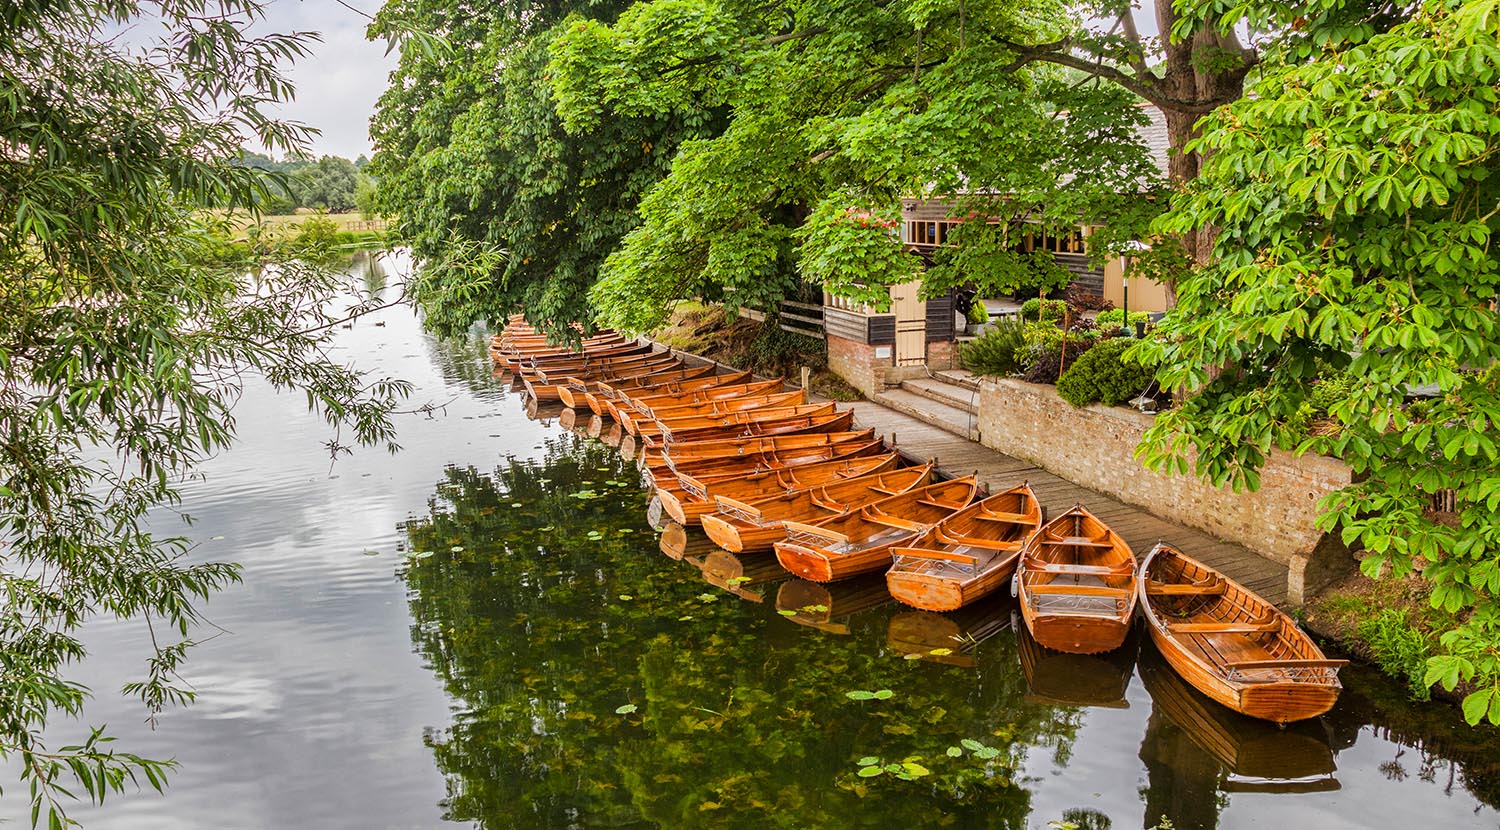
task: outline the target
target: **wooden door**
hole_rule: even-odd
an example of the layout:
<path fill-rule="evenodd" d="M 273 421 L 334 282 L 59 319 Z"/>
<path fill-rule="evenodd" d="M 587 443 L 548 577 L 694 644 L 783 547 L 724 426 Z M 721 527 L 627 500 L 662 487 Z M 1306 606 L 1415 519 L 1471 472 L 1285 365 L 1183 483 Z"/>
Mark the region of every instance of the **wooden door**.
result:
<path fill-rule="evenodd" d="M 895 361 L 897 366 L 915 366 L 925 364 L 926 322 L 926 303 L 919 298 L 920 279 L 891 287 L 892 305 L 895 322 Z"/>

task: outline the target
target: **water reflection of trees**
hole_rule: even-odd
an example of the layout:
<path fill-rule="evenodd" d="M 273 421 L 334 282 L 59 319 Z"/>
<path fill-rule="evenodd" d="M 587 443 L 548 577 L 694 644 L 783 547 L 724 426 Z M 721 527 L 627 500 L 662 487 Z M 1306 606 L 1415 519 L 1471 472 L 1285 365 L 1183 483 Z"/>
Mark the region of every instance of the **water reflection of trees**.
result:
<path fill-rule="evenodd" d="M 661 557 L 644 523 L 644 499 L 614 452 L 568 434 L 549 442 L 542 462 L 511 461 L 489 475 L 470 468 L 450 468 L 431 501 L 429 515 L 407 527 L 415 556 L 407 571 L 416 645 L 463 708 L 451 730 L 430 740 L 437 763 L 449 780 L 448 816 L 489 828 L 618 825 L 643 822 L 664 827 L 885 827 L 904 822 L 927 827 L 944 813 L 963 826 L 1024 828 L 1031 801 L 1011 777 L 1028 746 L 1066 747 L 1078 720 L 1065 711 L 1024 703 L 1025 681 L 1015 669 L 1014 639 L 995 638 L 994 671 L 962 672 L 885 653 L 885 625 L 859 626 L 851 637 L 829 637 L 790 624 L 765 605 L 743 603 L 710 588 L 689 568 Z M 932 773 L 913 782 L 856 776 L 861 756 L 917 761 Z M 946 753 L 966 737 L 1003 750 L 991 761 Z M 889 699 L 857 702 L 844 694 L 856 689 L 893 691 Z"/>

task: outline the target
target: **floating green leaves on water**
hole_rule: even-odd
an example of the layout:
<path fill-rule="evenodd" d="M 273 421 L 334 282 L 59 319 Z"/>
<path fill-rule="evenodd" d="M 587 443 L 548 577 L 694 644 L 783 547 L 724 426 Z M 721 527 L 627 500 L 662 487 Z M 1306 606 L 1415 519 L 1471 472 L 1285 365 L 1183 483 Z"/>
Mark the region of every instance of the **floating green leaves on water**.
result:
<path fill-rule="evenodd" d="M 889 689 L 882 689 L 877 691 L 857 690 L 846 692 L 846 697 L 856 700 L 887 700 L 894 696 L 894 692 Z"/>
<path fill-rule="evenodd" d="M 683 615 L 678 618 L 678 621 L 689 621 L 693 619 L 693 615 Z"/>
<path fill-rule="evenodd" d="M 633 595 L 625 594 L 620 594 L 618 597 L 619 600 L 624 601 L 630 601 L 634 599 Z"/>
<path fill-rule="evenodd" d="M 932 774 L 928 768 L 913 760 L 907 760 L 900 762 L 883 763 L 881 758 L 874 756 L 866 756 L 859 759 L 856 763 L 859 768 L 856 773 L 858 777 L 871 778 L 887 774 L 902 780 L 910 781 Z"/>
<path fill-rule="evenodd" d="M 381 551 L 375 550 L 367 550 L 369 549 L 363 551 L 363 555 L 368 556 L 378 556 Z"/>
<path fill-rule="evenodd" d="M 777 612 L 778 614 L 783 616 L 790 617 L 796 616 L 798 612 L 794 610 L 788 609 L 779 609 Z"/>
<path fill-rule="evenodd" d="M 596 530 L 592 530 L 587 533 L 587 538 L 596 541 L 602 539 L 602 533 Z"/>
<path fill-rule="evenodd" d="M 962 756 L 963 752 L 962 748 L 958 746 L 950 746 L 946 751 L 947 756 L 953 758 L 957 758 Z"/>
<path fill-rule="evenodd" d="M 539 532 L 551 532 L 555 530 L 555 526 L 551 525 L 547 525 L 538 529 Z"/>
<path fill-rule="evenodd" d="M 451 552 L 456 553 L 462 552 L 464 550 L 464 546 L 452 546 L 450 549 Z"/>
<path fill-rule="evenodd" d="M 934 656 L 945 656 L 953 654 L 953 650 L 949 648 L 940 648 L 931 649 L 928 653 Z"/>
<path fill-rule="evenodd" d="M 522 502 L 513 502 L 509 505 L 513 508 L 520 508 L 524 506 Z"/>
<path fill-rule="evenodd" d="M 572 494 L 569 497 L 582 500 L 597 498 L 599 494 L 592 490 L 585 489 Z"/>
<path fill-rule="evenodd" d="M 713 594 L 707 593 L 699 593 L 696 598 L 704 602 L 714 602 L 718 601 L 719 597 Z"/>
<path fill-rule="evenodd" d="M 923 655 L 919 653 L 915 652 L 911 652 L 903 655 L 903 659 L 912 661 L 921 659 Z"/>
<path fill-rule="evenodd" d="M 626 715 L 631 714 L 636 712 L 638 708 L 636 704 L 626 704 L 619 707 L 615 710 L 615 714 Z"/>
<path fill-rule="evenodd" d="M 1001 753 L 999 749 L 988 746 L 976 740 L 969 738 L 965 738 L 960 741 L 960 745 L 974 754 L 974 756 L 983 760 L 992 760 L 998 757 Z M 953 752 L 953 747 L 949 751 L 950 756 L 957 757 Z"/>
<path fill-rule="evenodd" d="M 411 553 L 409 558 L 416 560 L 421 560 L 429 558 L 433 556 L 433 552 L 429 550 L 424 550 Z"/>

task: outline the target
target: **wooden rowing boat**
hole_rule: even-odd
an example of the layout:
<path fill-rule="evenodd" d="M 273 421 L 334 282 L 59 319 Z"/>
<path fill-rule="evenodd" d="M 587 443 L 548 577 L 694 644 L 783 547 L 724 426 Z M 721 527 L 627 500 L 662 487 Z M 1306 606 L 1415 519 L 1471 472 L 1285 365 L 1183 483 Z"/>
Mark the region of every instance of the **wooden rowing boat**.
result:
<path fill-rule="evenodd" d="M 550 382 L 546 372 L 521 373 L 523 385 L 529 394 L 541 400 L 561 400 L 561 391 L 568 386 L 568 380 L 609 380 L 621 377 L 628 377 L 643 373 L 665 370 L 669 371 L 681 367 L 680 361 L 664 353 L 631 357 L 627 360 L 599 363 L 587 366 L 568 369 L 565 373 L 552 372 L 551 379 L 558 382 Z"/>
<path fill-rule="evenodd" d="M 692 428 L 692 419 L 702 419 L 705 426 L 713 419 L 741 411 L 802 405 L 806 399 L 805 390 L 798 390 L 761 394 L 719 395 L 697 403 L 629 413 L 622 411 L 621 423 L 631 433 L 642 437 L 659 435 L 673 427 Z"/>
<path fill-rule="evenodd" d="M 654 479 L 673 478 L 680 471 L 692 473 L 697 465 L 713 461 L 737 461 L 761 453 L 824 448 L 832 445 L 852 443 L 863 443 L 873 439 L 873 428 L 859 431 L 782 436 L 756 437 L 731 440 L 716 440 L 696 442 L 674 442 L 669 454 L 659 450 L 642 453 L 640 465 L 652 471 Z"/>
<path fill-rule="evenodd" d="M 817 582 L 827 582 L 887 569 L 891 563 L 891 549 L 913 538 L 969 504 L 978 493 L 978 484 L 972 476 L 918 488 L 883 499 L 850 512 L 813 523 L 785 522 L 786 539 L 774 544 L 778 561 L 795 575 Z"/>
<path fill-rule="evenodd" d="M 772 469 L 706 482 L 690 475 L 677 475 L 675 483 L 665 482 L 655 488 L 657 497 L 662 501 L 665 512 L 684 525 L 697 524 L 705 516 L 720 509 L 715 500 L 720 494 L 743 500 L 755 500 L 776 493 L 799 490 L 839 480 L 850 479 L 894 469 L 901 459 L 898 453 L 882 453 L 823 462 Z M 772 541 L 783 538 L 778 528 Z M 721 546 L 734 550 L 741 550 L 720 542 Z"/>
<path fill-rule="evenodd" d="M 1008 596 L 990 598 L 967 606 L 954 614 L 942 614 L 926 611 L 905 611 L 891 615 L 887 630 L 886 648 L 889 652 L 925 661 L 965 668 L 974 668 L 978 665 L 973 653 L 980 644 L 1011 627 L 1014 604 Z"/>
<path fill-rule="evenodd" d="M 639 441 L 646 450 L 660 450 L 672 456 L 667 448 L 679 443 L 701 443 L 705 441 L 737 441 L 746 438 L 766 438 L 782 435 L 822 434 L 826 432 L 845 432 L 853 422 L 853 410 L 832 411 L 832 400 L 826 404 L 814 404 L 813 407 L 828 407 L 828 411 L 812 414 L 777 413 L 779 417 L 769 420 L 746 419 L 735 423 L 735 416 L 729 416 L 723 426 L 707 426 L 679 431 L 665 432 L 657 437 L 646 437 Z"/>
<path fill-rule="evenodd" d="M 1317 645 L 1275 606 L 1219 572 L 1166 544 L 1159 544 L 1147 555 L 1135 587 L 1152 638 L 1165 659 L 1187 682 L 1218 703 L 1243 714 L 1281 724 L 1319 716 L 1332 707 L 1342 689 L 1337 674 L 1347 661 L 1327 659 Z"/>
<path fill-rule="evenodd" d="M 1042 646 L 1019 621 L 1017 627 L 1018 648 L 1022 670 L 1027 685 L 1026 702 L 1052 706 L 1080 706 L 1119 709 L 1130 708 L 1126 695 L 1135 665 L 1139 638 L 1128 636 L 1122 647 L 1100 654 L 1074 654 L 1056 651 Z"/>
<path fill-rule="evenodd" d="M 657 395 L 683 396 L 687 393 L 740 385 L 750 381 L 752 376 L 748 370 L 732 373 L 681 380 L 672 380 L 661 383 L 650 383 L 635 387 L 604 382 L 600 382 L 593 399 L 604 408 L 598 414 L 607 414 L 619 422 L 619 407 L 630 407 L 631 396 L 646 397 Z M 767 383 L 767 389 L 771 388 L 770 383 L 781 383 L 778 379 Z"/>
<path fill-rule="evenodd" d="M 842 514 L 880 500 L 930 483 L 933 470 L 931 463 L 917 467 L 885 470 L 853 478 L 848 478 L 785 492 L 765 498 L 747 502 L 723 493 L 714 493 L 718 512 L 702 515 L 701 520 L 705 533 L 719 546 L 734 552 L 770 550 L 777 541 L 785 538 L 784 521 L 810 523 Z M 895 453 L 885 456 L 894 462 Z"/>
<path fill-rule="evenodd" d="M 505 357 L 505 367 L 514 374 L 545 368 L 563 369 L 570 367 L 580 367 L 593 362 L 653 352 L 652 344 L 639 344 L 633 341 L 620 342 L 577 351 L 566 351 L 555 353 L 533 354 L 524 353 Z"/>
<path fill-rule="evenodd" d="M 1076 506 L 1042 526 L 1024 545 L 1014 583 L 1025 624 L 1040 644 L 1058 651 L 1086 654 L 1103 652 L 1119 647 L 1127 635 L 1136 600 L 1133 583 L 1136 570 L 1134 555 L 1126 542 L 1081 506 Z"/>
<path fill-rule="evenodd" d="M 856 437 L 830 445 L 765 451 L 738 457 L 695 462 L 684 465 L 680 472 L 669 469 L 647 471 L 648 482 L 660 492 L 685 489 L 683 476 L 687 476 L 700 487 L 713 488 L 724 482 L 747 478 L 758 473 L 783 470 L 792 470 L 826 463 L 887 454 L 882 439 L 866 436 Z"/>
<path fill-rule="evenodd" d="M 631 384 L 664 383 L 675 380 L 690 380 L 710 376 L 716 367 L 709 365 L 694 367 L 683 366 L 671 369 L 659 369 L 616 379 L 612 385 L 629 387 Z M 585 405 L 596 414 L 605 414 L 601 403 L 591 398 L 600 393 L 600 388 L 608 381 L 598 380 L 587 380 L 569 376 L 564 382 L 564 388 L 560 390 L 560 397 L 567 406 L 581 408 Z"/>
<path fill-rule="evenodd" d="M 660 449 L 669 453 L 672 445 L 681 442 L 699 442 L 713 440 L 730 440 L 748 437 L 846 431 L 852 423 L 853 411 L 837 412 L 833 401 L 819 404 L 751 410 L 726 415 L 715 420 L 719 423 L 700 426 L 670 427 L 657 436 L 640 436 L 641 444 L 648 450 Z"/>
<path fill-rule="evenodd" d="M 657 411 L 679 407 L 701 405 L 717 401 L 773 395 L 782 391 L 783 383 L 779 378 L 760 381 L 747 380 L 740 382 L 716 384 L 681 390 L 668 390 L 643 394 L 630 390 L 621 391 L 615 396 L 618 413 L 615 418 L 622 423 L 639 418 L 649 420 L 655 419 Z"/>
<path fill-rule="evenodd" d="M 778 590 L 775 605 L 777 611 L 784 617 L 802 625 L 835 635 L 848 635 L 851 630 L 847 621 L 850 617 L 886 604 L 891 601 L 878 575 L 869 575 L 835 584 L 821 584 L 799 579 L 791 579 L 782 583 Z"/>
<path fill-rule="evenodd" d="M 887 585 L 895 599 L 916 608 L 934 611 L 952 611 L 994 592 L 1012 576 L 1024 541 L 1044 522 L 1044 512 L 1030 486 L 1023 484 L 988 497 L 946 519 L 908 545 L 893 550 L 893 565 L 887 573 Z"/>

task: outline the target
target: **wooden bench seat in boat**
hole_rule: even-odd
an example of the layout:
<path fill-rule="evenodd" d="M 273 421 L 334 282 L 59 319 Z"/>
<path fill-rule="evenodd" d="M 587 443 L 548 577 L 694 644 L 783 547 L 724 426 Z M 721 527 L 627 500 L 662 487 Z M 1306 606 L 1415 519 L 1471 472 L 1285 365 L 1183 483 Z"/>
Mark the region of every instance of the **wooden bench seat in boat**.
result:
<path fill-rule="evenodd" d="M 1028 586 L 1028 592 L 1037 595 L 1063 595 L 1109 597 L 1122 597 L 1129 596 L 1130 588 L 1116 588 L 1108 586 L 1090 585 L 1063 583 L 1040 583 Z"/>
<path fill-rule="evenodd" d="M 1226 585 L 1222 580 L 1214 583 L 1198 584 L 1146 582 L 1146 591 L 1148 595 L 1223 595 L 1226 591 Z"/>
<path fill-rule="evenodd" d="M 941 502 L 925 499 L 918 499 L 916 503 L 926 506 L 948 511 L 955 511 L 961 508 L 963 505 Z"/>
<path fill-rule="evenodd" d="M 974 515 L 975 519 L 987 521 L 1013 523 L 1030 521 L 1029 517 L 1024 514 L 1003 512 L 995 512 L 985 513 L 981 512 Z"/>
<path fill-rule="evenodd" d="M 868 510 L 864 516 L 867 520 L 903 530 L 919 532 L 927 530 L 929 525 L 890 515 L 881 511 Z"/>
<path fill-rule="evenodd" d="M 1072 575 L 1107 575 L 1126 576 L 1132 574 L 1134 569 L 1132 563 L 1125 563 L 1115 566 L 1095 566 L 1053 563 L 1028 564 L 1027 570 L 1033 572 Z"/>
<path fill-rule="evenodd" d="M 1104 549 L 1111 549 L 1115 546 L 1108 542 L 1104 542 L 1080 536 L 1058 537 L 1046 536 L 1043 540 L 1046 544 L 1080 547 L 1088 547 Z"/>
<path fill-rule="evenodd" d="M 1195 622 L 1167 623 L 1168 632 L 1176 633 L 1201 634 L 1238 634 L 1275 632 L 1281 628 L 1281 620 L 1277 618 L 1267 622 Z"/>

